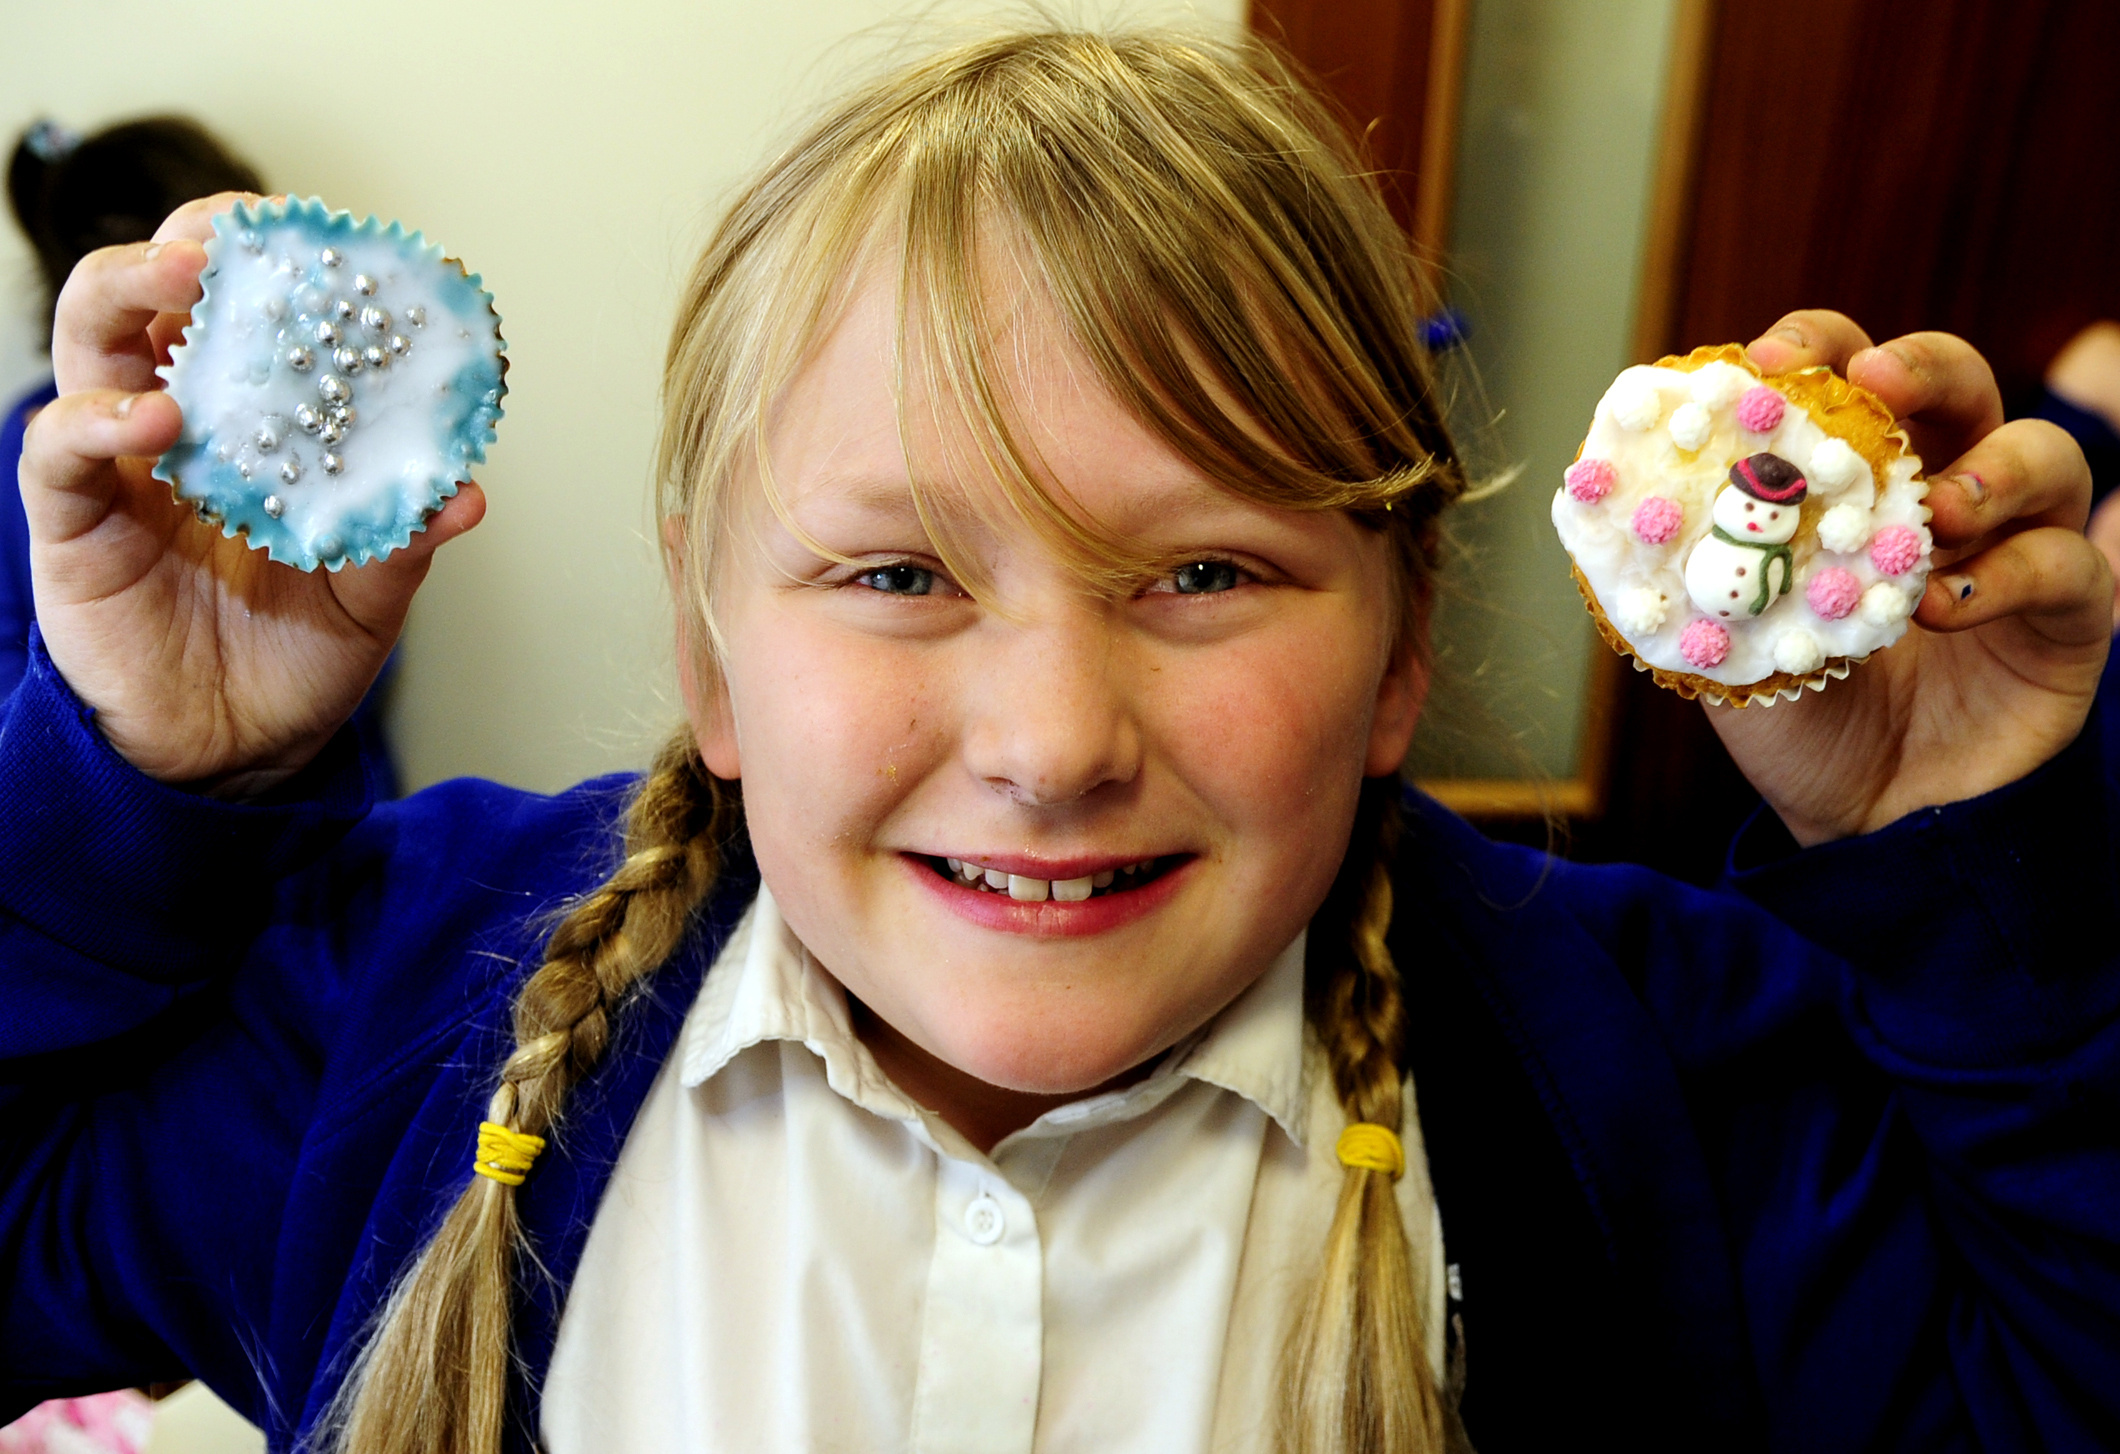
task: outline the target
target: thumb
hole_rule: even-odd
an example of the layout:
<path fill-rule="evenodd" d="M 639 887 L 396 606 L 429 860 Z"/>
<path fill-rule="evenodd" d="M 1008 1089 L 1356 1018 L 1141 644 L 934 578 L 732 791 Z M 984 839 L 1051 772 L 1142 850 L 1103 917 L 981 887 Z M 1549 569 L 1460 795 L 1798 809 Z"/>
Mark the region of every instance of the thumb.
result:
<path fill-rule="evenodd" d="M 486 499 L 480 486 L 469 481 L 413 534 L 409 545 L 383 559 L 333 574 L 330 587 L 346 614 L 367 633 L 380 638 L 393 638 L 402 626 L 412 598 L 426 576 L 436 550 L 475 527 L 486 513 Z"/>

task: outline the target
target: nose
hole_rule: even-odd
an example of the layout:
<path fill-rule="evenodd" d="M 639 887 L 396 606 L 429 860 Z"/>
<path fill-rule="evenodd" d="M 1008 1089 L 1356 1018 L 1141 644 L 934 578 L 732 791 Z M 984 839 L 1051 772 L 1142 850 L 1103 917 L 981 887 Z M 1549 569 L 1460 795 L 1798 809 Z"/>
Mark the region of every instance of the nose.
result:
<path fill-rule="evenodd" d="M 1058 806 L 1076 802 L 1106 785 L 1132 782 L 1141 766 L 1142 742 L 1127 680 L 1131 669 L 1121 635 L 1111 630 L 1092 603 L 1083 603 L 1060 619 L 1011 626 L 991 619 L 984 629 L 993 635 L 975 655 L 976 667 L 964 685 L 967 716 L 963 739 L 966 767 L 982 781 L 1025 806 Z"/>

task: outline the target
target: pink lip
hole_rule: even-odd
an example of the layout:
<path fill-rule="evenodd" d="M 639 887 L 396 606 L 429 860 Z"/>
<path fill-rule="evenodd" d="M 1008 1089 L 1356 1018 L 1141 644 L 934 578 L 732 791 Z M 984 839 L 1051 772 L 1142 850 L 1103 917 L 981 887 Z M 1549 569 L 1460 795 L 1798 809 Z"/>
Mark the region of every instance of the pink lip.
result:
<path fill-rule="evenodd" d="M 929 853 L 928 858 L 954 857 L 967 864 L 1021 876 L 1052 880 L 1062 880 L 1092 876 L 1102 872 L 1115 872 L 1128 865 L 1152 861 L 1164 855 L 1143 853 L 1128 857 L 1109 855 L 1060 859 L 1046 859 L 1022 854 L 971 855 L 959 854 Z"/>
<path fill-rule="evenodd" d="M 1138 920 L 1169 902 L 1198 860 L 1191 857 L 1142 886 L 1075 902 L 1024 902 L 959 884 L 930 868 L 927 856 L 902 853 L 899 860 L 920 886 L 957 917 L 982 928 L 1037 937 L 1082 937 L 1108 932 Z M 1034 877 L 1062 877 L 1081 877 L 1104 869 L 1078 870 L 1077 864 L 1095 862 L 1112 866 L 1141 859 L 1041 860 L 1018 857 L 988 862 L 998 870 Z M 1027 870 L 1008 867 L 1017 863 L 1041 866 Z"/>

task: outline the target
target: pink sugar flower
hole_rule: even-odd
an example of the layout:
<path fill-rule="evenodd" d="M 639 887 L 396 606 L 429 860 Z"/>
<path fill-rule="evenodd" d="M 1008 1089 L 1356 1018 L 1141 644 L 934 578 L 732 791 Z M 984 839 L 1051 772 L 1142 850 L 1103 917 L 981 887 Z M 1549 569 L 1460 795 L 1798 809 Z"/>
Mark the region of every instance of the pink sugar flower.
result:
<path fill-rule="evenodd" d="M 1861 601 L 1862 585 L 1850 571 L 1836 567 L 1829 567 L 1818 572 L 1811 578 L 1806 588 L 1806 598 L 1816 614 L 1827 620 L 1840 620 L 1849 615 Z"/>
<path fill-rule="evenodd" d="M 1760 385 L 1748 389 L 1741 397 L 1737 406 L 1737 418 L 1742 427 L 1756 433 L 1770 432 L 1778 426 L 1784 416 L 1785 402 L 1781 395 L 1770 387 Z"/>
<path fill-rule="evenodd" d="M 1902 525 L 1894 525 L 1878 531 L 1870 543 L 1869 552 L 1872 563 L 1882 573 L 1892 576 L 1904 574 L 1918 563 L 1924 551 L 1921 535 L 1916 529 Z"/>
<path fill-rule="evenodd" d="M 1632 530 L 1643 543 L 1658 545 L 1667 543 L 1676 537 L 1682 525 L 1684 517 L 1683 507 L 1673 500 L 1659 496 L 1652 496 L 1643 500 L 1632 516 Z"/>
<path fill-rule="evenodd" d="M 1571 497 L 1584 504 L 1595 504 L 1609 494 L 1616 482 L 1616 470 L 1610 461 L 1596 458 L 1584 458 L 1573 463 L 1565 472 L 1566 487 Z"/>
<path fill-rule="evenodd" d="M 1702 618 L 1693 621 L 1682 631 L 1679 644 L 1682 656 L 1696 668 L 1707 669 L 1721 664 L 1727 657 L 1730 642 L 1728 632 L 1716 622 Z"/>

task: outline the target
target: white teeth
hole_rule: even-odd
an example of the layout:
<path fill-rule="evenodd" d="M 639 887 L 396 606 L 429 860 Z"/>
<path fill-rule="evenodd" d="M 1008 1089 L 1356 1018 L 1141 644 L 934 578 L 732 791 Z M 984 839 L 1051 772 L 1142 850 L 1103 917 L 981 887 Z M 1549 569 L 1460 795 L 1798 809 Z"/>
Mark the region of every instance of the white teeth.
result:
<path fill-rule="evenodd" d="M 994 869 L 984 870 L 984 878 L 989 887 L 1006 890 L 1010 887 L 1011 876 L 1002 871 Z"/>
<path fill-rule="evenodd" d="M 1078 902 L 1087 900 L 1091 896 L 1093 885 L 1093 878 L 1088 876 L 1078 878 L 1052 881 L 1051 887 L 1053 899 L 1065 902 Z"/>
<path fill-rule="evenodd" d="M 1009 895 L 1014 901 L 1041 902 L 1048 900 L 1050 884 L 1046 880 L 1011 874 L 1004 875 Z M 987 876 L 990 882 L 995 874 L 990 870 Z"/>
<path fill-rule="evenodd" d="M 1110 887 L 1115 878 L 1115 872 L 1107 870 L 1095 874 L 1092 881 L 1094 887 L 1100 889 Z"/>
<path fill-rule="evenodd" d="M 963 867 L 962 861 L 955 858 L 947 858 L 946 862 L 952 874 L 961 874 Z"/>

